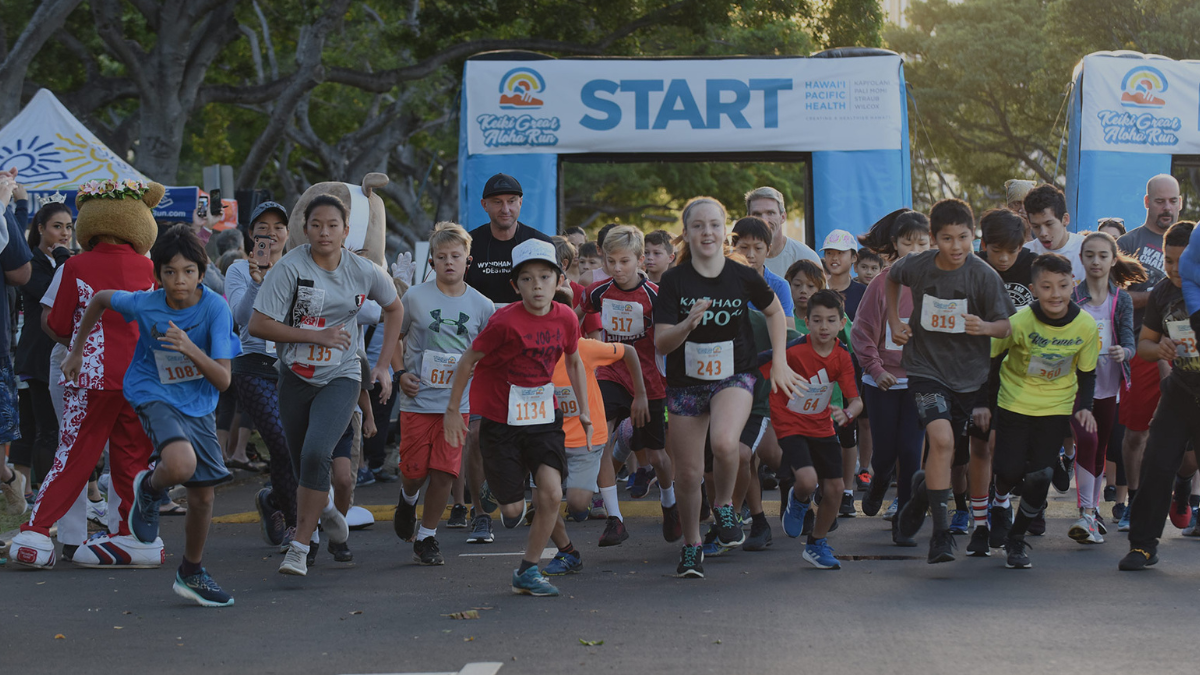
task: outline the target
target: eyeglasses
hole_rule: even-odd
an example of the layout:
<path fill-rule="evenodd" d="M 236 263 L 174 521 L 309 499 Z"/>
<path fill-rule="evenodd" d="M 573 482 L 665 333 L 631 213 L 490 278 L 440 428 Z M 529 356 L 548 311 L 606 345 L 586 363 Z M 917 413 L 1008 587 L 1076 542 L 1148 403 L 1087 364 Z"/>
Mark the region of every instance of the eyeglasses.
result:
<path fill-rule="evenodd" d="M 1115 224 L 1123 226 L 1125 222 L 1123 218 L 1115 217 L 1099 218 L 1097 227 L 1101 227 L 1107 224 Z"/>

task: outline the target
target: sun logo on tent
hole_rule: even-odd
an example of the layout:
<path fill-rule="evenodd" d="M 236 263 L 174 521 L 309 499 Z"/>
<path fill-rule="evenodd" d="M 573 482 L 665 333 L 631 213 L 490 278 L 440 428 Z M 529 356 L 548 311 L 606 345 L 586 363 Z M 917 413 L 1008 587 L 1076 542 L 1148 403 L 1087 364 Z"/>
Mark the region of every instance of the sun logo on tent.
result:
<path fill-rule="evenodd" d="M 1147 66 L 1138 66 L 1129 71 L 1125 76 L 1121 84 L 1123 92 L 1121 97 L 1122 105 L 1127 107 L 1160 108 L 1166 104 L 1165 100 L 1157 95 L 1168 90 L 1168 81 L 1160 70 Z"/>
<path fill-rule="evenodd" d="M 59 150 L 52 141 L 46 141 L 36 135 L 28 139 L 19 139 L 13 144 L 0 147 L 0 170 L 5 170 L 13 167 L 17 168 L 21 183 L 30 184 L 65 181 L 69 176 L 57 167 L 62 163 Z"/>
<path fill-rule="evenodd" d="M 509 71 L 501 78 L 499 90 L 501 95 L 499 101 L 501 109 L 537 109 L 543 105 L 543 101 L 533 95 L 543 92 L 545 88 L 545 81 L 537 71 L 526 67 L 518 67 Z"/>

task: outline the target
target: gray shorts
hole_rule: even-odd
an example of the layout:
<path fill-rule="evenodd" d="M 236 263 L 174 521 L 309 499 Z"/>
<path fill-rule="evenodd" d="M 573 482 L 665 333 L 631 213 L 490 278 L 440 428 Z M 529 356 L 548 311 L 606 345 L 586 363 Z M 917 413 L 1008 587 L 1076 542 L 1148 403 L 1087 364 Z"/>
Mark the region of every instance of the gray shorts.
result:
<path fill-rule="evenodd" d="M 603 452 L 603 447 L 597 447 L 592 451 L 588 453 L 586 446 L 581 448 L 565 448 L 568 469 L 568 473 L 563 482 L 564 487 L 568 489 L 581 489 L 594 493 L 598 491 L 597 479 Z"/>
<path fill-rule="evenodd" d="M 196 455 L 196 468 L 191 478 L 182 484 L 186 487 L 209 487 L 229 481 L 233 477 L 225 465 L 219 443 L 215 433 L 215 413 L 199 417 L 193 417 L 183 414 L 167 403 L 153 401 L 137 407 L 136 412 L 146 433 L 155 448 L 151 460 L 158 461 L 162 450 L 169 443 L 182 440 L 191 444 Z"/>

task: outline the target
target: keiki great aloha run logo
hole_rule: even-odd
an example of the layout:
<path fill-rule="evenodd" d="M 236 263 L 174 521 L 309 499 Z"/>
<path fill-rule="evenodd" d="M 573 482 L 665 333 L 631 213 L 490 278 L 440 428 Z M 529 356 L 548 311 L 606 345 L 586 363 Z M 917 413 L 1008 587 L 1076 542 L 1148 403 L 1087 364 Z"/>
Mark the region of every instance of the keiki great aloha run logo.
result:
<path fill-rule="evenodd" d="M 477 115 L 476 120 L 483 137 L 483 143 L 488 147 L 541 147 L 556 146 L 559 141 L 557 134 L 561 126 L 559 117 L 536 117 L 530 114 L 485 114 Z M 522 111 L 540 110 L 545 103 L 544 94 L 547 88 L 546 81 L 539 72 L 531 68 L 522 66 L 510 70 L 500 78 L 498 106 L 501 110 Z"/>
<path fill-rule="evenodd" d="M 1159 96 L 1168 90 L 1169 84 L 1167 79 L 1160 70 L 1149 66 L 1139 65 L 1128 72 L 1122 80 L 1122 93 L 1121 97 L 1122 105 L 1126 107 L 1145 108 L 1163 108 L 1166 104 L 1166 100 Z"/>
<path fill-rule="evenodd" d="M 499 103 L 501 109 L 516 110 L 531 110 L 541 108 L 545 102 L 534 95 L 542 93 L 546 88 L 544 79 L 535 69 L 524 67 L 518 67 L 509 71 L 501 78 L 499 90 L 500 94 Z"/>
<path fill-rule="evenodd" d="M 1179 116 L 1157 115 L 1150 111 L 1160 111 L 1167 107 L 1167 101 L 1163 96 L 1169 87 L 1168 79 L 1159 69 L 1146 65 L 1138 65 L 1127 72 L 1121 82 L 1120 109 L 1102 109 L 1097 112 L 1105 144 L 1112 145 L 1159 147 L 1170 147 L 1179 145 L 1182 121 Z"/>

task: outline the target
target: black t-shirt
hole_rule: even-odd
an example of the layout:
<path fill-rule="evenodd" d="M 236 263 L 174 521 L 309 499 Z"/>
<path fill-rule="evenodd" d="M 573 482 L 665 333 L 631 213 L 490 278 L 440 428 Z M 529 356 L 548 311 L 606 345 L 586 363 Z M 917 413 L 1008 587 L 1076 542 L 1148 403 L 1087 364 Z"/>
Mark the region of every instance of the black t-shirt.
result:
<path fill-rule="evenodd" d="M 516 302 L 520 299 L 510 282 L 513 249 L 519 244 L 530 239 L 538 239 L 549 242 L 550 237 L 531 227 L 518 222 L 515 235 L 510 239 L 503 241 L 496 240 L 492 235 L 490 224 L 486 224 L 471 231 L 472 242 L 470 254 L 472 259 L 465 275 L 465 280 L 467 284 L 482 294 L 494 303 L 505 304 Z"/>
<path fill-rule="evenodd" d="M 1006 291 L 1015 308 L 1019 309 L 1032 303 L 1034 298 L 1031 288 L 1031 264 L 1037 256 L 1031 250 L 1022 248 L 1015 263 L 1003 272 L 996 270 L 1004 283 Z M 981 252 L 977 254 L 983 260 L 987 260 L 987 252 Z"/>
<path fill-rule="evenodd" d="M 707 374 L 718 380 L 740 373 L 755 372 L 757 364 L 757 355 L 747 301 L 759 307 L 768 307 L 776 296 L 762 276 L 747 266 L 726 259 L 721 274 L 714 278 L 704 277 L 696 271 L 689 260 L 669 270 L 663 275 L 655 305 L 654 320 L 656 324 L 677 324 L 684 320 L 694 303 L 708 297 L 713 303 L 702 322 L 689 334 L 685 343 L 666 356 L 667 384 L 673 388 L 709 384 L 713 381 L 687 376 L 687 344 L 707 345 L 733 341 L 732 372 L 720 372 L 710 369 Z"/>
<path fill-rule="evenodd" d="M 867 286 L 856 280 L 852 280 L 848 287 L 842 291 L 837 291 L 843 300 L 845 312 L 850 321 L 854 320 L 856 315 L 857 309 L 866 290 Z"/>
<path fill-rule="evenodd" d="M 1200 395 L 1200 357 L 1188 357 L 1181 354 L 1194 353 L 1195 344 L 1185 344 L 1179 339 L 1181 330 L 1185 331 L 1190 329 L 1189 316 L 1185 304 L 1182 290 L 1174 285 L 1169 278 L 1164 278 L 1151 290 L 1144 312 L 1144 327 L 1171 338 L 1176 343 L 1179 356 L 1173 361 L 1170 377 L 1182 384 L 1195 395 Z"/>

